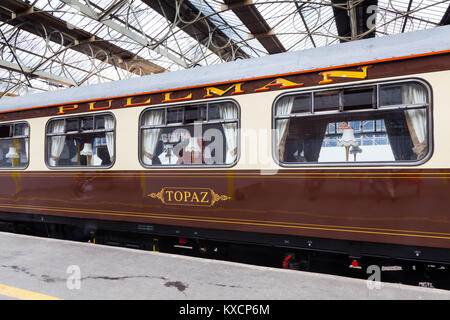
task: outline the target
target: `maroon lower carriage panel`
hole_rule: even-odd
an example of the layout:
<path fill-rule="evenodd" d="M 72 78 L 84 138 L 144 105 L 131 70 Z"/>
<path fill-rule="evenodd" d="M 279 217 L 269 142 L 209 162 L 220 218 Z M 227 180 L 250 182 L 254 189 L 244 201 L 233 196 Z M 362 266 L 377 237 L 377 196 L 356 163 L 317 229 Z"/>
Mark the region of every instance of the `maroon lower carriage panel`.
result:
<path fill-rule="evenodd" d="M 131 222 L 256 233 L 260 233 L 354 241 L 443 248 L 450 248 L 450 198 L 450 172 L 446 170 L 374 170 L 284 170 L 272 175 L 261 175 L 259 171 L 194 171 L 190 170 L 162 171 L 32 172 L 10 172 L 0 174 L 0 210 L 4 212 L 14 212 L 98 220 Z"/>

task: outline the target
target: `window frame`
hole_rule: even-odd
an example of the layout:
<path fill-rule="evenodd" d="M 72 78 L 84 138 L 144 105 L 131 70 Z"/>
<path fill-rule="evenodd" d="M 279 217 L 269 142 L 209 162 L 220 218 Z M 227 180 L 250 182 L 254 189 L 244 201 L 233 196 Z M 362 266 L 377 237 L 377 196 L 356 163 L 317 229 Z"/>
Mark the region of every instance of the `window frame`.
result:
<path fill-rule="evenodd" d="M 0 123 L 0 126 L 8 125 L 12 125 L 14 126 L 17 124 L 26 124 L 28 127 L 28 136 L 14 136 L 14 128 L 13 131 L 13 136 L 9 137 L 0 138 L 0 140 L 8 140 L 19 139 L 24 138 L 22 139 L 28 138 L 28 159 L 26 166 L 22 167 L 19 166 L 15 167 L 1 167 L 0 165 L 0 171 L 5 170 L 10 170 L 14 171 L 21 170 L 25 170 L 29 167 L 31 158 L 31 127 L 28 121 L 22 120 L 18 120 L 20 121 L 14 121 L 10 122 Z"/>
<path fill-rule="evenodd" d="M 433 104 L 433 91 L 431 85 L 424 79 L 414 77 L 395 80 L 373 81 L 365 83 L 347 84 L 341 84 L 322 88 L 299 90 L 292 92 L 283 93 L 277 96 L 272 104 L 272 136 L 272 158 L 278 166 L 287 168 L 300 167 L 376 167 L 407 166 L 414 167 L 422 165 L 430 159 L 434 153 Z M 377 161 L 355 162 L 326 162 L 322 163 L 316 162 L 308 163 L 304 162 L 292 163 L 284 162 L 279 160 L 277 154 L 279 149 L 276 143 L 276 121 L 279 119 L 288 119 L 298 117 L 314 117 L 326 115 L 354 114 L 358 113 L 408 109 L 408 110 L 422 108 L 427 106 L 427 137 L 428 149 L 426 155 L 420 160 Z M 340 97 L 343 97 L 342 93 L 344 89 L 362 89 L 368 87 L 375 87 L 376 91 L 374 95 L 377 98 L 374 104 L 375 108 L 369 108 L 365 110 L 357 110 L 343 111 L 342 99 L 340 99 L 339 111 L 324 111 L 314 112 L 314 92 L 341 90 Z M 384 85 L 399 84 L 406 84 L 408 83 L 418 83 L 424 86 L 427 91 L 428 103 L 425 105 L 421 104 L 413 105 L 392 105 L 380 107 L 380 87 Z M 285 97 L 298 95 L 310 93 L 312 98 L 312 112 L 288 115 L 276 116 L 276 109 L 278 101 Z"/>
<path fill-rule="evenodd" d="M 48 120 L 45 126 L 44 139 L 44 146 L 45 150 L 44 155 L 44 160 L 45 164 L 49 169 L 54 170 L 82 170 L 86 169 L 95 170 L 104 170 L 109 169 L 113 167 L 116 161 L 117 157 L 117 140 L 116 136 L 117 126 L 117 120 L 115 116 L 112 112 L 102 112 L 98 113 L 85 113 L 77 115 L 70 115 L 57 117 L 53 117 Z M 80 118 L 101 116 L 104 115 L 109 115 L 113 117 L 114 121 L 114 128 L 112 132 L 114 133 L 114 148 L 115 152 L 114 159 L 110 165 L 106 166 L 94 166 L 90 165 L 82 166 L 51 166 L 48 161 L 49 160 L 48 153 L 49 151 L 47 138 L 52 136 L 71 135 L 74 133 L 54 134 L 48 134 L 48 129 L 49 125 L 52 121 L 65 120 L 73 118 Z M 85 133 L 105 132 L 110 132 L 110 130 L 98 130 L 94 129 L 92 130 L 86 130 Z M 95 129 L 95 120 L 93 125 Z M 80 127 L 80 121 L 79 124 Z"/>
<path fill-rule="evenodd" d="M 215 100 L 188 102 L 166 105 L 160 105 L 146 108 L 139 114 L 138 129 L 138 160 L 142 167 L 146 169 L 177 169 L 194 168 L 198 169 L 205 168 L 230 168 L 235 166 L 239 162 L 241 153 L 241 108 L 238 102 L 233 99 L 217 99 Z M 183 108 L 183 119 L 185 112 L 185 107 L 193 106 L 201 106 L 206 104 L 206 120 L 200 122 L 205 125 L 212 124 L 237 123 L 237 153 L 235 161 L 230 164 L 186 164 L 164 165 L 147 165 L 143 162 L 142 155 L 142 130 L 149 129 L 154 129 L 161 128 L 161 129 L 173 127 L 174 128 L 180 128 L 195 125 L 196 122 L 186 124 L 184 123 L 177 123 L 167 124 L 167 109 L 174 108 Z M 225 103 L 230 102 L 234 104 L 237 109 L 237 116 L 236 120 L 225 120 L 218 119 L 208 120 L 209 114 L 208 109 L 210 104 L 216 104 Z M 143 126 L 141 125 L 143 116 L 146 112 L 152 110 L 165 110 L 165 125 Z"/>

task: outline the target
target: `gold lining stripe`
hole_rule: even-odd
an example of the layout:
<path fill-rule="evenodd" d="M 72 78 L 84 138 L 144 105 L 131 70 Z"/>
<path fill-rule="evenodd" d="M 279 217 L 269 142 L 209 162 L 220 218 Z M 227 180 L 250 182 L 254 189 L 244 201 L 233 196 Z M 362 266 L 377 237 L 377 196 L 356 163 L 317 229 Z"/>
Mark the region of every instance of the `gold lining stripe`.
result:
<path fill-rule="evenodd" d="M 68 171 L 62 170 L 58 171 L 54 170 L 42 171 L 34 171 L 18 170 L 0 171 L 0 174 L 8 174 L 16 172 L 34 174 L 85 174 L 89 173 L 102 174 L 109 174 L 113 173 L 118 174 L 146 174 L 150 175 L 155 174 L 167 174 L 178 175 L 180 171 L 192 171 L 192 174 L 220 174 L 227 175 L 225 174 L 242 175 L 266 175 L 261 173 L 260 170 L 250 170 L 246 172 L 232 171 L 231 170 L 219 172 L 214 172 L 220 170 L 211 170 L 193 171 L 196 169 L 188 168 L 178 169 L 172 169 L 171 172 L 163 172 L 168 169 L 163 169 L 156 171 L 148 170 L 144 171 L 134 170 L 120 170 L 100 171 L 90 170 Z M 330 174 L 341 175 L 363 175 L 368 174 L 379 175 L 383 174 L 390 175 L 411 175 L 415 174 L 420 175 L 443 175 L 441 174 L 450 175 L 450 168 L 446 168 L 444 169 L 434 169 L 437 170 L 449 170 L 449 172 L 369 172 L 315 172 L 284 172 L 284 170 L 280 170 L 275 174 L 286 175 L 299 175 L 297 174 L 314 175 Z M 355 169 L 346 169 L 349 170 L 357 170 Z M 261 170 L 265 170 L 262 167 Z"/>
<path fill-rule="evenodd" d="M 444 233 L 413 231 L 392 230 L 386 229 L 371 229 L 374 230 L 385 230 L 384 232 L 366 231 L 372 228 L 366 228 L 366 230 L 348 230 L 352 228 L 355 229 L 359 227 L 308 225 L 301 225 L 290 223 L 268 221 L 268 222 L 261 221 L 232 219 L 220 218 L 210 218 L 191 216 L 183 216 L 156 214 L 140 213 L 136 212 L 116 211 L 106 212 L 98 210 L 88 210 L 69 208 L 36 207 L 30 206 L 16 206 L 0 205 L 0 207 L 17 208 L 21 209 L 54 211 L 74 213 L 75 212 L 86 214 L 106 215 L 119 216 L 145 217 L 157 219 L 179 220 L 188 221 L 194 221 L 214 223 L 220 223 L 235 224 L 259 226 L 291 228 L 315 230 L 346 232 L 372 234 L 413 237 L 443 239 L 450 239 L 450 234 Z M 418 232 L 423 234 L 416 234 L 396 233 L 399 232 Z M 446 237 L 442 236 L 434 236 L 437 235 L 447 235 Z"/>
<path fill-rule="evenodd" d="M 438 219 L 433 219 L 426 217 L 409 218 L 407 217 L 372 217 L 350 216 L 340 215 L 339 218 L 344 220 L 347 219 L 361 221 L 410 221 L 414 220 L 414 221 L 449 224 L 450 220 Z M 117 207 L 124 206 L 133 207 L 141 209 L 152 210 L 155 208 L 161 208 L 161 204 L 138 204 L 123 202 L 96 201 L 89 204 L 92 206 L 96 206 L 113 205 Z M 336 216 L 325 214 L 300 211 L 295 211 L 275 209 L 271 211 L 275 214 L 297 215 L 306 216 L 311 216 L 315 218 L 336 218 Z M 69 205 L 78 205 L 77 200 L 70 201 L 62 199 L 46 198 L 24 198 L 18 197 L 13 200 L 17 203 L 38 201 L 45 202 L 54 202 L 63 203 Z M 236 208 L 217 208 L 211 207 L 207 210 L 219 213 L 236 212 Z M 267 210 L 252 209 L 238 208 L 239 212 L 246 213 L 267 214 Z M 169 209 L 177 211 L 183 210 L 183 212 L 195 210 L 191 208 L 183 208 L 180 206 L 174 206 Z M 221 219 L 232 220 L 253 221 L 247 219 L 225 218 L 221 217 Z M 0 197 L 0 201 L 7 202 L 11 200 L 10 198 L 4 198 Z M 406 230 L 393 230 L 395 231 L 410 232 Z M 89 209 L 93 211 L 100 211 L 95 209 Z M 361 229 L 374 229 L 372 228 L 359 228 Z M 376 229 L 379 230 L 391 230 L 389 229 Z M 346 227 L 347 228 L 357 228 L 359 227 Z M 60 208 L 58 207 L 48 207 L 51 208 Z M 180 216 L 175 214 L 172 216 Z M 411 231 L 414 232 L 421 232 L 419 231 Z"/>
<path fill-rule="evenodd" d="M 427 175 L 434 176 L 450 176 L 450 172 L 406 172 L 402 173 L 396 172 L 278 172 L 272 175 L 268 174 L 261 174 L 261 172 L 230 172 L 232 171 L 218 172 L 211 171 L 203 172 L 187 172 L 181 173 L 174 170 L 171 172 L 149 172 L 143 171 L 137 172 L 129 171 L 131 172 L 108 171 L 103 172 L 83 171 L 70 172 L 62 171 L 35 172 L 33 171 L 0 171 L 0 175 L 8 176 L 15 173 L 20 173 L 26 175 L 47 175 L 55 177 L 61 177 L 78 175 L 91 176 L 137 176 L 149 176 L 164 177 L 177 176 L 188 177 L 200 175 L 201 176 L 221 176 L 225 177 L 236 176 L 256 176 L 267 177 L 294 176 L 298 177 L 307 176 L 324 176 L 334 178 L 346 178 L 342 176 L 361 176 L 365 178 L 372 178 L 372 176 L 376 178 L 382 175 L 385 175 L 380 178 L 397 178 L 393 176 L 410 176 L 415 175 L 419 178 L 426 178 Z M 436 177 L 428 177 L 432 179 Z"/>
<path fill-rule="evenodd" d="M 254 222 L 277 223 L 281 223 L 289 225 L 298 225 L 320 227 L 346 228 L 350 229 L 373 230 L 386 231 L 418 233 L 430 234 L 445 235 L 450 235 L 450 233 L 443 233 L 422 231 L 412 230 L 413 231 L 405 230 L 388 229 L 361 227 L 327 225 L 308 224 L 302 223 L 284 222 L 276 221 L 261 221 L 256 220 L 246 219 L 226 218 L 220 217 L 218 218 L 212 218 L 214 219 L 218 219 L 234 221 Z M 133 214 L 133 216 L 147 216 L 146 213 L 140 212 L 118 211 L 111 211 L 107 212 L 95 209 L 77 209 L 73 208 L 51 207 L 23 206 L 5 206 L 13 208 L 36 209 L 47 209 L 51 211 L 57 211 L 78 212 L 84 214 L 88 213 L 99 214 Z M 157 216 L 166 217 L 196 218 L 203 219 L 209 219 L 202 216 L 190 216 L 184 215 L 182 216 L 174 214 L 152 213 L 149 217 Z M 6 205 L 0 205 L 1 207 Z"/>
<path fill-rule="evenodd" d="M 122 174 L 116 173 L 104 174 L 90 174 L 86 172 L 72 174 L 68 173 L 52 174 L 27 174 L 30 176 L 49 176 L 52 178 L 64 178 L 77 176 L 81 174 L 85 177 L 106 178 L 146 177 L 163 178 L 179 177 L 190 178 L 228 178 L 232 177 L 239 178 L 253 178 L 282 179 L 299 179 L 303 178 L 314 179 L 437 179 L 450 178 L 450 174 L 443 174 L 431 176 L 422 175 L 420 176 L 392 176 L 388 175 L 382 176 L 373 176 L 368 174 L 362 175 L 345 176 L 333 175 L 324 176 L 312 175 L 302 175 L 298 174 L 286 175 L 263 175 L 259 174 L 255 175 L 250 174 L 232 175 L 224 173 L 224 174 L 215 174 L 208 173 L 208 175 L 192 174 L 154 174 L 150 175 L 142 174 Z M 26 172 L 10 172 L 7 174 L 0 174 L 0 176 L 12 176 L 10 175 L 19 173 L 26 177 L 27 176 Z"/>
<path fill-rule="evenodd" d="M 282 180 L 301 179 L 307 179 L 311 180 L 318 179 L 342 180 L 363 179 L 376 179 L 383 180 L 381 179 L 404 180 L 412 180 L 416 179 L 427 180 L 435 180 L 450 179 L 450 176 L 446 177 L 401 177 L 372 177 L 368 176 L 364 177 L 338 177 L 334 176 L 316 177 L 300 177 L 302 176 L 294 177 L 270 176 L 242 176 L 240 177 L 234 177 L 237 178 L 260 179 L 274 180 L 278 179 Z M 183 178 L 195 178 L 199 179 L 212 178 L 227 178 L 227 176 L 220 177 L 216 176 L 200 176 L 179 175 L 176 177 Z M 127 178 L 127 176 L 110 176 L 106 177 L 98 176 L 89 176 L 85 175 L 85 177 L 96 178 Z M 171 178 L 175 176 L 157 176 L 156 178 Z M 71 178 L 74 176 L 60 176 L 54 178 Z M 137 177 L 135 176 L 128 176 L 128 178 Z"/>

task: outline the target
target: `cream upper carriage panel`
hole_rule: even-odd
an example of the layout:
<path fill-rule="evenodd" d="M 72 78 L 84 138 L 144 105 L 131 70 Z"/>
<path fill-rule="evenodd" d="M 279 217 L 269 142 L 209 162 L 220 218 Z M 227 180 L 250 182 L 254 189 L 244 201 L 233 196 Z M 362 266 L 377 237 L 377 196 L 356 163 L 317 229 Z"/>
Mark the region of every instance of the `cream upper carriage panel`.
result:
<path fill-rule="evenodd" d="M 450 93 L 446 87 L 444 79 L 449 77 L 450 71 L 434 72 L 384 78 L 380 80 L 358 81 L 347 84 L 318 85 L 313 87 L 285 90 L 274 92 L 268 92 L 264 94 L 252 94 L 240 97 L 239 102 L 245 105 L 242 118 L 241 147 L 241 158 L 248 162 L 242 161 L 236 166 L 240 169 L 262 169 L 262 174 L 269 174 L 282 170 L 299 169 L 303 170 L 320 169 L 328 170 L 349 168 L 368 169 L 394 169 L 407 168 L 411 169 L 428 168 L 445 168 L 449 167 L 450 151 L 447 147 L 450 143 L 449 135 L 443 134 L 447 127 L 447 121 L 449 114 L 448 102 L 450 98 Z M 322 147 L 320 153 L 323 158 L 326 150 L 338 153 L 342 161 L 333 163 L 322 163 L 318 161 L 310 163 L 300 162 L 289 164 L 277 164 L 276 154 L 278 150 L 277 141 L 277 133 L 274 118 L 278 101 L 282 98 L 288 96 L 295 96 L 313 92 L 324 92 L 347 88 L 364 88 L 379 85 L 383 86 L 406 83 L 419 84 L 424 86 L 425 93 L 428 97 L 427 111 L 423 108 L 424 121 L 420 125 L 424 126 L 421 139 L 423 145 L 421 151 L 415 151 L 420 154 L 419 160 L 407 161 L 395 161 L 385 128 L 384 132 L 384 146 L 372 146 L 372 155 L 380 156 L 375 153 L 389 151 L 390 155 L 385 161 L 374 160 L 370 161 L 354 162 L 352 154 L 349 162 L 345 161 L 345 149 L 337 146 L 331 150 Z M 409 111 L 400 111 L 407 113 L 421 108 L 415 107 L 406 109 L 401 105 L 392 109 L 411 110 Z M 272 128 L 271 138 L 265 140 L 261 138 L 269 128 Z M 361 145 L 361 138 L 355 133 L 357 143 Z M 254 140 L 258 143 L 259 151 L 254 147 Z M 253 140 L 255 131 L 258 139 Z M 265 156 L 268 149 L 270 154 Z M 259 160 L 256 166 L 255 159 Z M 342 129 L 339 136 L 342 137 Z"/>
<path fill-rule="evenodd" d="M 143 135 L 152 140 L 152 132 L 160 132 L 162 128 L 154 128 L 154 120 L 150 120 L 144 128 L 139 122 L 143 110 L 148 108 L 155 109 L 159 108 L 167 114 L 169 109 L 180 104 L 180 109 L 186 110 L 185 104 L 194 105 L 198 102 L 214 104 L 224 99 L 237 102 L 236 107 L 222 112 L 222 124 L 218 126 L 226 133 L 236 134 L 236 124 L 241 128 L 241 134 L 237 136 L 237 141 L 226 147 L 235 152 L 237 162 L 227 162 L 228 166 L 209 166 L 209 168 L 258 169 L 276 170 L 281 168 L 272 159 L 272 102 L 284 90 L 270 91 L 271 87 L 278 89 L 297 87 L 302 85 L 278 78 L 269 82 L 270 77 L 274 78 L 297 73 L 318 72 L 322 70 L 330 70 L 334 66 L 343 68 L 354 65 L 359 66 L 361 71 L 342 71 L 322 72 L 321 89 L 328 87 L 328 82 L 333 82 L 328 76 L 359 78 L 361 74 L 367 74 L 367 67 L 361 63 L 376 63 L 398 57 L 405 59 L 412 56 L 424 56 L 434 53 L 450 52 L 450 40 L 442 36 L 450 31 L 449 26 L 431 30 L 396 36 L 389 39 L 374 39 L 310 50 L 266 57 L 183 71 L 92 86 L 88 88 L 74 88 L 56 92 L 16 98 L 7 98 L 0 101 L 1 112 L 5 114 L 11 111 L 38 109 L 51 106 L 74 105 L 67 107 L 60 107 L 58 114 L 66 118 L 75 108 L 75 104 L 102 99 L 110 99 L 159 92 L 165 95 L 165 104 L 154 103 L 150 106 L 145 103 L 135 104 L 130 97 L 125 106 L 133 107 L 104 110 L 114 115 L 116 120 L 115 137 L 115 147 L 117 151 L 113 166 L 101 168 L 106 170 L 111 168 L 119 170 L 138 170 L 147 166 L 140 158 L 141 151 L 147 151 L 138 138 Z M 49 135 L 47 122 L 51 117 L 33 118 L 29 120 L 32 158 L 26 170 L 43 170 L 48 168 L 43 161 L 46 157 L 44 133 Z M 219 91 L 212 94 L 208 91 L 204 97 L 207 101 L 193 100 L 188 94 L 185 99 L 172 99 L 170 91 L 183 88 L 199 88 L 209 86 L 216 86 L 229 83 L 234 90 L 231 96 L 220 98 L 224 91 Z M 238 81 L 268 78 L 266 85 L 255 90 L 247 90 L 243 96 Z M 433 79 L 443 72 L 433 72 L 413 76 L 419 76 L 430 83 L 435 97 L 437 91 L 441 91 L 439 80 Z M 233 130 L 227 130 L 230 111 L 236 121 Z M 109 107 L 94 107 L 95 103 L 91 103 L 93 114 Z M 432 161 L 428 161 L 423 165 L 429 167 L 443 167 Z M 440 93 L 435 102 L 434 110 L 441 104 L 440 99 L 444 97 Z M 315 90 L 315 86 L 310 83 L 307 88 L 301 90 Z M 110 150 L 113 144 L 104 143 Z M 414 42 L 417 37 L 421 37 L 421 42 Z M 352 86 L 359 82 L 352 79 Z M 195 166 L 200 170 L 208 167 Z M 58 133 L 57 128 L 50 135 Z M 111 131 L 105 136 L 113 136 Z M 83 113 L 77 113 L 77 117 Z"/>
<path fill-rule="evenodd" d="M 239 143 L 239 162 L 232 169 L 244 169 L 257 170 L 262 169 L 262 174 L 272 174 L 281 168 L 276 165 L 271 156 L 272 151 L 270 125 L 272 121 L 271 103 L 281 95 L 294 93 L 288 89 L 283 91 L 258 93 L 233 97 L 241 108 Z M 116 131 L 122 134 L 115 134 L 115 146 L 119 153 L 114 166 L 98 168 L 81 168 L 88 169 L 141 170 L 137 155 L 139 151 L 138 142 L 139 131 L 137 127 L 136 121 L 145 109 L 150 108 L 143 106 L 129 109 L 119 109 L 111 111 L 117 121 L 116 126 Z M 47 169 L 43 164 L 45 145 L 42 138 L 49 121 L 66 118 L 70 116 L 51 117 L 28 119 L 29 124 L 33 129 L 30 136 L 32 143 L 30 166 L 26 170 L 43 170 Z M 428 81 L 439 98 L 434 100 L 434 109 L 438 116 L 434 119 L 442 119 L 440 111 L 445 113 L 447 109 L 438 106 L 445 103 L 446 89 L 438 85 L 444 83 L 442 80 L 449 71 L 447 71 L 416 75 L 421 79 Z M 441 163 L 445 161 L 445 153 L 443 158 L 435 156 L 429 161 L 424 163 L 424 167 L 431 168 L 443 168 Z M 322 90 L 326 87 L 319 86 L 295 91 L 299 93 L 308 91 Z M 93 113 L 82 113 L 76 116 L 83 117 L 89 115 L 104 115 L 103 110 Z M 384 79 L 383 81 L 410 79 L 410 77 L 396 77 L 391 79 Z M 209 167 L 197 167 L 197 169 L 220 169 L 222 166 L 211 166 Z M 200 101 L 192 101 L 180 105 L 194 105 Z M 225 99 L 218 98 L 209 100 L 213 103 L 222 101 Z M 159 109 L 163 105 L 154 105 L 150 109 Z M 169 107 L 178 107 L 181 103 L 174 103 Z M 438 148 L 438 155 L 447 149 Z M 366 81 L 351 84 L 357 86 L 367 82 Z M 342 85 L 326 86 L 331 89 Z M 69 168 L 57 167 L 52 169 L 71 169 Z M 309 167 L 318 167 L 317 163 Z M 439 138 L 435 143 L 440 144 Z M 24 169 L 20 166 L 15 169 Z M 306 168 L 301 165 L 297 167 Z M 165 169 L 156 167 L 154 169 Z M 444 140 L 445 135 L 441 135 Z M 353 167 L 352 163 L 348 164 Z"/>
<path fill-rule="evenodd" d="M 309 169 L 319 168 L 328 169 L 344 168 L 341 164 L 337 166 L 328 165 L 324 167 L 319 165 L 286 167 L 277 165 L 273 157 L 274 152 L 272 127 L 273 121 L 273 103 L 277 98 L 286 94 L 309 92 L 317 90 L 332 89 L 344 85 L 334 85 L 318 86 L 302 89 L 255 93 L 244 95 L 236 95 L 231 99 L 215 98 L 208 100 L 212 103 L 231 100 L 236 102 L 239 107 L 240 119 L 240 131 L 238 135 L 238 162 L 230 167 L 234 170 L 262 170 L 262 174 L 272 174 L 280 170 L 285 170 L 294 168 Z M 191 101 L 182 103 L 173 103 L 169 105 L 142 106 L 126 109 L 118 109 L 107 111 L 113 115 L 116 121 L 115 147 L 118 153 L 113 167 L 99 168 L 84 168 L 82 169 L 128 170 L 140 170 L 144 169 L 139 160 L 139 129 L 138 120 L 145 110 L 156 110 L 162 107 L 176 107 L 201 103 L 201 101 Z M 449 110 L 445 106 L 449 94 L 446 89 L 444 79 L 449 75 L 450 71 L 441 71 L 414 75 L 414 79 L 424 79 L 432 88 L 433 128 L 433 156 L 418 167 L 425 168 L 444 168 L 448 166 L 449 153 L 447 149 L 439 146 L 450 144 L 446 134 L 436 134 L 446 128 L 445 120 L 448 116 Z M 49 117 L 26 119 L 32 129 L 30 134 L 31 144 L 31 157 L 29 165 L 25 170 L 46 170 L 50 169 L 45 165 L 45 140 L 43 136 L 49 121 L 71 116 Z M 414 168 L 419 165 L 414 163 L 402 166 L 397 164 L 393 166 L 385 165 L 381 168 Z M 206 170 L 224 170 L 223 166 L 199 166 L 195 169 Z M 412 79 L 410 76 L 383 79 L 383 82 L 399 81 Z M 369 83 L 378 83 L 378 81 L 356 81 L 351 86 L 357 86 Z M 151 170 L 159 170 L 187 167 L 164 167 L 154 166 Z M 81 113 L 76 115 L 82 117 L 92 113 Z M 106 114 L 103 110 L 92 114 Z M 350 162 L 349 167 L 355 167 Z M 373 168 L 373 166 L 367 166 L 366 168 Z M 360 164 L 359 168 L 365 168 Z"/>

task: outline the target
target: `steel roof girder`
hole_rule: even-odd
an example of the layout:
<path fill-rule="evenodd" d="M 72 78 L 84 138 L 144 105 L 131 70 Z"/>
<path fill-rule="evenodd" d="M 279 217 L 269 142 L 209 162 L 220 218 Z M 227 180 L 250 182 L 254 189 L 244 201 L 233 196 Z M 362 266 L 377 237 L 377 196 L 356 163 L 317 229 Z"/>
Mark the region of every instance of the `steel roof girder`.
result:
<path fill-rule="evenodd" d="M 33 77 L 37 77 L 46 80 L 50 81 L 67 86 L 76 86 L 78 85 L 74 80 L 63 77 L 43 71 L 33 71 L 28 67 L 23 65 L 19 65 L 5 60 L 0 59 L 0 68 L 1 68 L 21 73 L 23 72 Z"/>
<path fill-rule="evenodd" d="M 189 67 L 188 63 L 182 59 L 174 55 L 169 52 L 169 48 L 161 44 L 151 44 L 148 38 L 137 34 L 125 27 L 111 20 L 103 19 L 105 20 L 100 20 L 100 16 L 91 8 L 88 6 L 83 4 L 77 0 L 59 0 L 62 2 L 70 6 L 86 16 L 122 34 L 141 45 L 150 49 L 163 56 L 167 58 L 173 62 L 185 68 Z"/>

